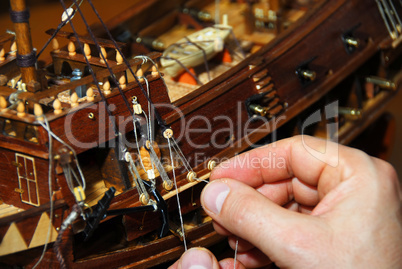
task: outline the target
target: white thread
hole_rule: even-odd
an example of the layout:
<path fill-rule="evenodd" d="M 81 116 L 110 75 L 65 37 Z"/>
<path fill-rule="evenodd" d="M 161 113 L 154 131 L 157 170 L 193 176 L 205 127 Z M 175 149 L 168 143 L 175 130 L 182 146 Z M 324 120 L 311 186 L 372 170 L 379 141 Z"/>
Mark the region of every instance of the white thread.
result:
<path fill-rule="evenodd" d="M 173 156 L 171 148 L 170 139 L 167 139 L 168 141 L 169 150 L 172 164 L 172 168 L 174 183 L 176 191 L 176 195 L 178 206 L 179 215 L 180 219 L 182 232 L 183 236 L 183 240 L 185 251 L 187 251 L 187 245 L 185 235 L 184 224 L 182 215 L 181 210 L 180 200 L 179 197 L 179 193 L 176 180 L 175 173 L 175 169 L 173 163 Z"/>
<path fill-rule="evenodd" d="M 237 237 L 236 242 L 236 243 L 234 255 L 234 269 L 236 269 L 237 256 L 238 248 L 239 239 Z"/>
<path fill-rule="evenodd" d="M 134 131 L 136 143 L 138 154 L 140 161 L 140 163 L 144 171 L 146 171 L 145 167 L 143 163 L 142 157 L 140 153 L 140 148 L 139 146 L 137 133 L 136 128 L 135 119 L 133 119 Z"/>
<path fill-rule="evenodd" d="M 45 244 L 42 253 L 39 259 L 35 265 L 34 264 L 33 269 L 34 269 L 39 265 L 43 258 L 47 249 L 47 248 L 49 241 L 51 232 L 54 209 L 53 197 L 52 184 L 52 164 L 53 160 L 52 147 L 52 137 L 50 133 L 48 133 L 49 139 L 49 164 L 48 181 L 49 189 L 50 209 L 50 214 L 49 223 Z M 49 124 L 45 116 L 44 117 L 45 122 L 48 126 Z"/>
<path fill-rule="evenodd" d="M 74 149 L 69 145 L 61 139 L 55 134 L 51 131 L 50 126 L 47 121 L 46 117 L 44 117 L 46 122 L 47 122 L 47 125 L 46 125 L 42 122 L 40 122 L 40 123 L 45 130 L 54 138 L 68 148 L 73 154 L 74 158 L 78 171 L 80 175 L 81 182 L 78 181 L 78 177 L 76 178 L 79 185 L 82 186 L 82 187 L 85 192 L 86 186 L 86 181 L 83 173 L 78 161 L 77 155 Z"/>

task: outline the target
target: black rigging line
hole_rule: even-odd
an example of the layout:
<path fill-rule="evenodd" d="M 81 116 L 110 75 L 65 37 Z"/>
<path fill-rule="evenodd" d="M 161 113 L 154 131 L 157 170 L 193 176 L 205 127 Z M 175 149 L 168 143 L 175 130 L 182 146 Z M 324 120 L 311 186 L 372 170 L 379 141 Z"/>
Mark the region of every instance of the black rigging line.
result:
<path fill-rule="evenodd" d="M 119 52 L 123 59 L 123 60 L 138 84 L 139 85 L 142 92 L 147 99 L 150 105 L 154 111 L 156 119 L 157 119 L 159 125 L 164 128 L 167 128 L 166 124 L 155 107 L 153 103 L 143 87 L 142 83 L 139 82 L 138 78 L 133 71 L 129 63 L 117 44 L 114 38 L 113 37 L 105 24 L 94 6 L 91 0 L 88 0 L 88 2 L 91 6 L 94 12 L 98 18 L 105 30 L 108 35 L 110 40 L 112 41 L 115 46 L 117 51 Z M 76 0 L 73 1 L 76 2 Z"/>
<path fill-rule="evenodd" d="M 99 44 L 91 29 L 80 8 L 76 0 L 74 0 L 74 2 L 77 8 L 77 10 L 80 14 L 89 34 L 94 42 L 99 54 L 101 55 L 114 82 L 116 84 L 120 94 L 122 97 L 127 107 L 127 108 L 134 118 L 134 114 L 132 110 L 129 102 L 124 94 L 118 81 L 110 66 L 107 61 L 106 57 L 104 56 L 102 52 Z"/>
<path fill-rule="evenodd" d="M 118 131 L 117 125 L 110 110 L 109 109 L 107 101 L 100 88 L 99 89 L 99 84 L 94 72 L 85 54 L 84 53 L 84 58 L 92 76 L 94 83 L 95 83 L 101 97 L 101 98 L 105 105 L 107 113 L 108 113 L 110 121 L 111 121 L 114 129 L 115 135 L 116 136 L 118 136 L 119 132 Z M 82 51 L 84 51 L 83 45 L 79 39 L 79 37 L 71 20 L 71 15 L 68 15 L 68 18 L 70 22 L 71 27 L 73 31 L 78 43 L 81 50 Z M 67 9 L 65 5 L 64 0 L 60 0 L 60 2 L 62 6 L 66 13 L 67 14 Z"/>
<path fill-rule="evenodd" d="M 209 69 L 207 57 L 205 49 L 203 48 L 199 45 L 192 41 L 186 36 L 187 37 L 184 37 L 187 41 L 189 44 L 193 45 L 198 48 L 198 49 L 202 51 L 203 56 L 204 60 L 204 64 L 208 75 L 208 79 L 209 81 L 211 80 L 210 71 Z"/>
<path fill-rule="evenodd" d="M 36 59 L 39 59 L 40 56 L 53 39 L 55 38 L 57 34 L 69 21 L 70 20 L 65 20 L 60 23 L 55 31 L 42 48 L 38 54 L 37 53 Z M 71 19 L 75 14 L 75 10 L 73 14 L 71 14 Z"/>

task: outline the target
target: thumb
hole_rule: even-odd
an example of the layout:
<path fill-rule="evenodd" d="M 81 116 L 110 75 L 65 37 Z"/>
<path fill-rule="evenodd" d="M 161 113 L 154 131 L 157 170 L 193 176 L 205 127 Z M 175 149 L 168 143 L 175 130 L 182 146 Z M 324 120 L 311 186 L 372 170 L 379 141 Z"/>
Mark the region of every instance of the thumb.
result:
<path fill-rule="evenodd" d="M 218 262 L 214 255 L 208 250 L 204 248 L 192 248 L 185 252 L 177 262 L 172 265 L 169 269 L 219 269 L 220 267 Z"/>
<path fill-rule="evenodd" d="M 310 261 L 317 261 L 317 255 L 322 249 L 324 241 L 329 243 L 330 230 L 324 221 L 319 218 L 291 211 L 281 207 L 273 202 L 253 188 L 241 182 L 230 179 L 223 179 L 221 180 L 215 180 L 207 185 L 204 189 L 201 196 L 201 201 L 205 210 L 213 219 L 216 222 L 228 231 L 249 242 L 266 254 L 269 258 L 279 266 L 290 266 L 296 262 L 300 265 L 311 265 Z M 318 240 L 322 248 L 318 249 Z"/>

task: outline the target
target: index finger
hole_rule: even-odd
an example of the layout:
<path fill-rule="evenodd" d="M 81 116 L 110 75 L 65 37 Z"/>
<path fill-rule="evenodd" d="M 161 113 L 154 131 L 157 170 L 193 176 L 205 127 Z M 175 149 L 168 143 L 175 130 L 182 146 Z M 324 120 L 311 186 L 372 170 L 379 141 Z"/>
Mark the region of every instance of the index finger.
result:
<path fill-rule="evenodd" d="M 328 141 L 307 136 L 296 136 L 291 138 L 285 139 L 266 146 L 255 149 L 237 156 L 221 164 L 213 170 L 210 179 L 213 180 L 223 178 L 232 178 L 247 184 L 252 187 L 257 188 L 267 184 L 279 183 L 284 180 L 296 177 L 298 181 L 308 186 L 317 188 L 320 184 L 321 197 L 344 179 L 350 177 L 355 169 L 364 170 L 368 169 L 362 164 L 367 164 L 364 159 L 370 158 L 361 152 Z M 291 192 L 297 191 L 287 185 L 281 186 Z M 291 185 L 293 181 L 288 181 Z"/>

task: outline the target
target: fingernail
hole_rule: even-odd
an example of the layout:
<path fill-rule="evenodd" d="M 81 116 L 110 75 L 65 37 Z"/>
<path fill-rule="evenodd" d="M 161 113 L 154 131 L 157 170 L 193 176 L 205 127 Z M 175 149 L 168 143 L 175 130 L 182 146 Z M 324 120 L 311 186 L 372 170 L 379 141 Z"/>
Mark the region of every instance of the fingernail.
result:
<path fill-rule="evenodd" d="M 181 269 L 209 269 L 213 268 L 213 262 L 212 258 L 210 254 L 204 250 L 199 248 L 193 248 L 184 253 L 181 259 Z"/>
<path fill-rule="evenodd" d="M 202 201 L 204 206 L 209 210 L 216 214 L 219 214 L 221 210 L 223 204 L 226 198 L 229 193 L 230 189 L 227 184 L 224 183 L 220 181 L 214 181 L 210 183 L 209 183 L 204 190 L 204 193 L 202 197 Z"/>

